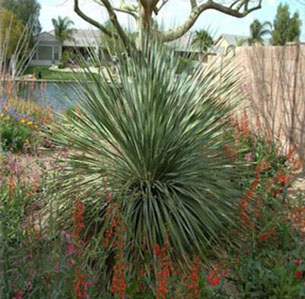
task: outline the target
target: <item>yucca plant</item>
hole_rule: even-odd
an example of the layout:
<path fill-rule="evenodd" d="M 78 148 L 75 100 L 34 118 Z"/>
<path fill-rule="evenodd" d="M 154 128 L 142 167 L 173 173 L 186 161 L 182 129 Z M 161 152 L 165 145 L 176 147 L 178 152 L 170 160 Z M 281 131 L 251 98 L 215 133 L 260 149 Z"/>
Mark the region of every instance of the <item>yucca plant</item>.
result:
<path fill-rule="evenodd" d="M 138 268 L 146 261 L 155 258 L 154 248 L 166 246 L 171 259 L 186 268 L 194 256 L 206 257 L 207 251 L 214 248 L 218 249 L 226 242 L 238 243 L 233 237 L 228 238 L 229 232 L 239 225 L 236 217 L 242 192 L 237 184 L 244 168 L 233 161 L 223 152 L 224 146 L 222 137 L 226 130 L 229 116 L 238 99 L 239 81 L 235 71 L 224 65 L 220 69 L 217 65 L 204 69 L 200 67 L 190 76 L 186 73 L 176 75 L 178 63 L 174 52 L 156 43 L 150 43 L 143 51 L 134 54 L 117 65 L 117 81 L 92 73 L 88 67 L 83 80 L 78 81 L 75 92 L 84 94 L 77 108 L 62 116 L 62 125 L 52 129 L 50 136 L 54 143 L 68 149 L 65 158 L 57 162 L 66 170 L 51 183 L 55 186 L 51 204 L 57 204 L 57 221 L 64 230 L 71 224 L 75 201 L 80 198 L 85 207 L 84 214 L 85 228 L 81 236 L 94 252 L 89 257 L 95 266 L 109 263 L 109 255 L 102 252 L 115 252 L 116 242 L 110 242 L 109 246 L 104 246 L 107 231 L 115 219 L 120 223 L 114 228 L 121 233 L 123 254 L 132 269 Z"/>

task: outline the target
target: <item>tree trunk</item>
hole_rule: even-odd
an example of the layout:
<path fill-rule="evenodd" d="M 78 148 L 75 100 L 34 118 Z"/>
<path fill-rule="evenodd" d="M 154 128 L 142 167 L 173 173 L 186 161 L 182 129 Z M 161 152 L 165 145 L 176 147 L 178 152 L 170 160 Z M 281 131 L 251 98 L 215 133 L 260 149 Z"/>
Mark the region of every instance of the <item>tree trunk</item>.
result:
<path fill-rule="evenodd" d="M 139 3 L 139 18 L 138 23 L 139 33 L 139 37 L 137 43 L 137 48 L 139 49 L 143 49 L 145 41 L 147 41 L 150 34 L 152 21 L 152 17 L 153 9 L 149 6 L 144 6 L 143 4 Z"/>

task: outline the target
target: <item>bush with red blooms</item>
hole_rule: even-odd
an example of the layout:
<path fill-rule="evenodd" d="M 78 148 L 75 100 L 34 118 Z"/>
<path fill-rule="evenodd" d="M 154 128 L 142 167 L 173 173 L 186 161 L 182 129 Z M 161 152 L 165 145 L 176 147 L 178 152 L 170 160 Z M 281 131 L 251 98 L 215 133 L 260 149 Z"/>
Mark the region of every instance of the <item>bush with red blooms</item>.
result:
<path fill-rule="evenodd" d="M 121 213 L 122 202 L 113 198 L 111 190 L 106 183 L 101 183 L 105 188 L 98 194 L 103 199 L 103 210 L 95 213 L 94 220 L 103 216 L 107 224 L 100 239 L 96 237 L 95 232 L 88 229 L 86 212 L 90 207 L 90 203 L 82 193 L 75 199 L 72 206 L 67 209 L 70 219 L 70 225 L 62 228 L 57 218 L 50 217 L 48 224 L 43 224 L 39 214 L 41 201 L 52 193 L 52 188 L 48 189 L 41 179 L 52 175 L 65 176 L 65 168 L 56 173 L 42 168 L 42 174 L 36 170 L 32 171 L 32 177 L 22 178 L 24 172 L 18 159 L 10 154 L 2 161 L 1 177 L 1 231 L 5 239 L 2 253 L 5 279 L 0 280 L 1 289 L 12 298 L 42 298 L 46 297 L 107 299 L 111 296 L 116 299 L 143 298 L 163 299 L 182 298 L 198 299 L 203 298 L 224 298 L 233 295 L 237 298 L 305 298 L 305 249 L 302 240 L 304 197 L 301 193 L 298 205 L 286 195 L 291 183 L 291 171 L 294 164 L 299 165 L 293 156 L 293 149 L 285 155 L 279 153 L 275 145 L 271 145 L 263 139 L 251 134 L 245 113 L 241 125 L 235 124 L 227 138 L 235 138 L 235 148 L 224 147 L 224 154 L 228 155 L 238 163 L 246 163 L 248 168 L 247 176 L 239 183 L 244 194 L 240 199 L 237 215 L 245 229 L 241 233 L 228 226 L 228 236 L 235 233 L 242 241 L 243 247 L 227 246 L 221 255 L 210 250 L 205 252 L 205 260 L 198 254 L 187 261 L 187 267 L 181 267 L 173 257 L 173 250 L 167 241 L 160 244 L 155 244 L 151 253 L 145 244 L 133 244 L 141 248 L 142 260 L 139 265 L 130 264 L 126 251 L 125 235 L 129 232 Z"/>

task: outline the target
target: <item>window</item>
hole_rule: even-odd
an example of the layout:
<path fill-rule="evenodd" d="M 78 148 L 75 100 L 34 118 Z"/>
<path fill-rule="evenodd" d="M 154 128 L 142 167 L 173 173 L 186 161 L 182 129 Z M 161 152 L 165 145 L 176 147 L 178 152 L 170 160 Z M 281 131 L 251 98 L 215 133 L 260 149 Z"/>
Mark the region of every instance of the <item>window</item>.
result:
<path fill-rule="evenodd" d="M 59 60 L 59 46 L 55 46 L 53 47 L 54 53 L 54 60 Z"/>
<path fill-rule="evenodd" d="M 38 60 L 53 60 L 52 53 L 52 46 L 38 46 Z"/>

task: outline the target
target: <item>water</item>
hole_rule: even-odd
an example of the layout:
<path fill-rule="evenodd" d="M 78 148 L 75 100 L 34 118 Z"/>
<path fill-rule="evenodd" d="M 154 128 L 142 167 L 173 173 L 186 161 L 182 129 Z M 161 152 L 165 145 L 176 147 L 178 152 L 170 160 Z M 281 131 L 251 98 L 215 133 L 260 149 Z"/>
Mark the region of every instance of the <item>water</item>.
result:
<path fill-rule="evenodd" d="M 45 107 L 50 107 L 56 112 L 61 112 L 65 111 L 68 107 L 75 106 L 82 99 L 83 95 L 79 88 L 76 89 L 78 83 L 68 82 L 61 82 L 57 83 L 45 82 L 35 82 L 30 81 L 26 82 L 20 82 L 18 90 L 18 97 L 28 100 L 29 99 L 34 101 Z"/>

